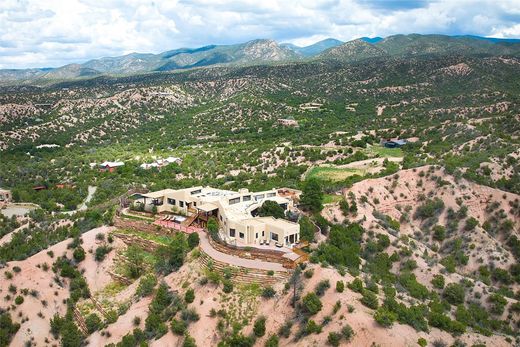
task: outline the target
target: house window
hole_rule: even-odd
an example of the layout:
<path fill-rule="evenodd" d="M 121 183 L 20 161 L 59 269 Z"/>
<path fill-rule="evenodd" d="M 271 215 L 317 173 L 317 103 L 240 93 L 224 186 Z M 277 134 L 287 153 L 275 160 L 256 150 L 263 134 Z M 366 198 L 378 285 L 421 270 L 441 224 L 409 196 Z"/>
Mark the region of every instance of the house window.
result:
<path fill-rule="evenodd" d="M 201 189 L 197 189 L 199 190 L 195 190 L 190 193 L 191 195 L 200 194 L 201 193 Z"/>
<path fill-rule="evenodd" d="M 255 201 L 261 200 L 265 197 L 264 194 L 259 194 L 254 196 Z"/>
<path fill-rule="evenodd" d="M 267 193 L 267 197 L 272 197 L 276 196 L 276 193 L 272 192 L 273 193 Z"/>
<path fill-rule="evenodd" d="M 230 237 L 235 237 L 236 233 L 235 229 L 231 228 L 230 229 L 229 231 Z"/>
<path fill-rule="evenodd" d="M 271 232 L 271 239 L 275 241 L 278 241 L 278 234 L 276 234 Z"/>
<path fill-rule="evenodd" d="M 192 205 L 197 206 L 197 203 L 195 202 L 192 203 L 194 204 Z"/>
<path fill-rule="evenodd" d="M 245 233 L 239 232 L 239 237 L 242 239 L 244 239 L 245 235 L 243 234 Z"/>
<path fill-rule="evenodd" d="M 265 237 L 265 231 L 262 231 L 262 237 Z"/>
<path fill-rule="evenodd" d="M 229 205 L 235 204 L 240 202 L 240 197 L 236 198 L 234 198 L 229 200 Z"/>
<path fill-rule="evenodd" d="M 243 200 L 244 202 L 252 200 L 251 199 L 251 195 L 245 195 L 247 196 L 243 196 Z"/>
<path fill-rule="evenodd" d="M 255 234 L 255 239 L 258 239 L 258 233 Z"/>
<path fill-rule="evenodd" d="M 184 201 L 179 201 L 179 205 L 182 209 L 184 206 Z"/>
<path fill-rule="evenodd" d="M 171 198 L 168 198 L 167 201 L 169 205 L 174 205 L 176 204 L 176 200 Z"/>

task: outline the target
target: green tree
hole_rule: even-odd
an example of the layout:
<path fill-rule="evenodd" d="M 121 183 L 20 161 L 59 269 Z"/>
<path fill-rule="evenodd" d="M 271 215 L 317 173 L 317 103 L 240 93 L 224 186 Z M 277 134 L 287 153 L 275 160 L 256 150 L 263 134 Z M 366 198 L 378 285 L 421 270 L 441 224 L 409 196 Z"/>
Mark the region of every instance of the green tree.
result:
<path fill-rule="evenodd" d="M 461 284 L 453 283 L 449 283 L 445 288 L 443 292 L 443 296 L 450 304 L 455 305 L 463 304 L 465 299 L 465 293 L 464 289 Z"/>
<path fill-rule="evenodd" d="M 302 298 L 302 307 L 304 311 L 305 312 L 310 315 L 314 315 L 322 309 L 322 304 L 318 296 L 313 292 L 311 292 Z"/>
<path fill-rule="evenodd" d="M 300 238 L 301 240 L 310 242 L 314 241 L 315 231 L 315 226 L 307 216 L 302 216 L 299 221 L 300 229 Z"/>
<path fill-rule="evenodd" d="M 200 241 L 200 239 L 198 233 L 195 232 L 188 235 L 188 243 L 189 249 L 192 249 L 198 246 Z"/>
<path fill-rule="evenodd" d="M 261 337 L 265 335 L 266 328 L 265 325 L 266 321 L 266 317 L 262 316 L 260 316 L 255 320 L 253 328 L 254 335 L 257 337 Z"/>
<path fill-rule="evenodd" d="M 140 277 L 143 271 L 144 254 L 140 248 L 134 245 L 130 245 L 127 249 L 125 254 L 127 259 L 126 266 L 127 267 L 129 276 L 134 279 Z"/>
<path fill-rule="evenodd" d="M 300 202 L 301 206 L 307 210 L 315 213 L 321 211 L 323 208 L 322 202 L 323 200 L 323 194 L 321 185 L 318 180 L 314 178 L 310 178 L 310 179 L 306 181 L 303 188 L 301 197 Z"/>
<path fill-rule="evenodd" d="M 266 200 L 258 210 L 258 214 L 263 217 L 266 216 L 271 216 L 275 218 L 285 218 L 285 211 L 280 205 L 274 201 L 270 200 Z"/>

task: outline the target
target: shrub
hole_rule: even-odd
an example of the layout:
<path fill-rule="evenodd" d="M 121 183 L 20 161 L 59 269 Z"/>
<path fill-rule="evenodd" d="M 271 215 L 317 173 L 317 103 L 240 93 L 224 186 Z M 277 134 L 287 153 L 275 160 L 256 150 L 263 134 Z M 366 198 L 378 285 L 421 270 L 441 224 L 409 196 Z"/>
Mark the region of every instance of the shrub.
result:
<path fill-rule="evenodd" d="M 427 340 L 421 337 L 422 338 L 419 338 L 417 342 L 419 346 L 424 347 L 428 346 L 427 345 Z"/>
<path fill-rule="evenodd" d="M 433 229 L 433 237 L 435 240 L 442 241 L 445 239 L 446 235 L 446 231 L 445 227 L 440 225 L 436 225 Z"/>
<path fill-rule="evenodd" d="M 24 301 L 24 300 L 23 296 L 20 295 L 16 297 L 15 300 L 15 304 L 17 305 L 21 305 Z"/>
<path fill-rule="evenodd" d="M 307 269 L 304 273 L 305 278 L 309 279 L 313 277 L 312 276 L 314 275 L 314 269 Z"/>
<path fill-rule="evenodd" d="M 187 324 L 182 320 L 173 319 L 170 326 L 173 333 L 177 335 L 183 335 L 186 330 Z"/>
<path fill-rule="evenodd" d="M 464 228 L 464 230 L 469 231 L 473 230 L 479 224 L 478 220 L 472 217 L 471 217 L 467 219 Z"/>
<path fill-rule="evenodd" d="M 89 334 L 91 334 L 96 331 L 102 328 L 102 322 L 98 315 L 94 313 L 90 313 L 85 319 L 85 323 Z"/>
<path fill-rule="evenodd" d="M 378 303 L 378 299 L 376 295 L 376 294 L 369 290 L 364 290 L 362 294 L 363 294 L 363 296 L 360 301 L 361 301 L 361 303 L 368 307 L 373 309 L 377 309 L 379 304 Z"/>
<path fill-rule="evenodd" d="M 425 201 L 423 205 L 419 206 L 416 211 L 414 216 L 417 220 L 417 218 L 424 219 L 433 217 L 439 214 L 443 211 L 444 207 L 444 203 L 441 199 L 437 198 L 434 199 Z"/>
<path fill-rule="evenodd" d="M 85 259 L 85 252 L 83 248 L 82 247 L 78 247 L 74 249 L 73 253 L 73 257 L 75 261 L 79 263 Z"/>
<path fill-rule="evenodd" d="M 444 276 L 440 274 L 436 274 L 438 275 L 434 275 L 433 279 L 431 281 L 432 284 L 435 288 L 442 289 L 444 288 L 445 282 Z"/>
<path fill-rule="evenodd" d="M 383 307 L 379 307 L 381 308 L 378 308 L 374 315 L 374 319 L 375 319 L 377 323 L 384 327 L 391 327 L 396 320 L 398 316 L 394 313 Z"/>
<path fill-rule="evenodd" d="M 501 295 L 497 293 L 494 293 L 488 297 L 488 302 L 492 303 L 491 310 L 492 313 L 497 315 L 501 315 L 504 311 L 505 305 L 507 304 L 507 300 Z"/>
<path fill-rule="evenodd" d="M 263 288 L 262 293 L 262 297 L 267 299 L 270 298 L 274 297 L 276 295 L 276 291 L 270 286 Z"/>
<path fill-rule="evenodd" d="M 336 347 L 339 346 L 341 338 L 341 335 L 335 332 L 330 332 L 327 338 L 327 343 L 332 346 Z"/>
<path fill-rule="evenodd" d="M 181 315 L 182 320 L 183 320 L 187 323 L 198 321 L 200 318 L 199 314 L 197 313 L 195 309 L 191 308 L 187 309 L 182 310 Z"/>
<path fill-rule="evenodd" d="M 278 331 L 278 335 L 282 337 L 287 338 L 290 336 L 291 330 L 293 323 L 292 321 L 287 321 L 280 327 Z"/>
<path fill-rule="evenodd" d="M 265 335 L 266 327 L 265 328 L 266 319 L 264 316 L 260 316 L 255 320 L 253 328 L 253 332 L 256 337 L 261 337 Z"/>
<path fill-rule="evenodd" d="M 326 290 L 330 288 L 330 284 L 329 280 L 321 280 L 316 286 L 315 291 L 318 296 L 322 296 L 324 295 Z"/>
<path fill-rule="evenodd" d="M 99 246 L 101 247 L 97 247 L 95 253 L 95 260 L 99 262 L 103 261 L 108 253 L 110 252 L 111 248 L 107 246 Z M 101 235 L 103 235 L 102 233 Z"/>
<path fill-rule="evenodd" d="M 303 309 L 307 314 L 312 315 L 316 314 L 318 312 L 322 309 L 322 304 L 319 298 L 315 293 L 311 292 L 302 298 Z"/>
<path fill-rule="evenodd" d="M 308 320 L 306 325 L 305 328 L 305 334 L 309 335 L 315 333 L 317 334 L 321 332 L 322 329 L 314 320 L 310 319 L 312 320 Z"/>
<path fill-rule="evenodd" d="M 345 288 L 344 282 L 341 280 L 340 280 L 336 282 L 336 290 L 338 293 L 342 293 L 344 290 L 344 286 Z"/>
<path fill-rule="evenodd" d="M 144 297 L 150 295 L 153 291 L 154 288 L 157 283 L 157 279 L 156 279 L 155 275 L 151 274 L 144 276 L 140 281 L 138 286 L 136 290 L 136 294 L 140 297 Z"/>
<path fill-rule="evenodd" d="M 423 285 L 417 282 L 416 278 L 414 274 L 409 272 L 404 272 L 399 277 L 399 283 L 405 287 L 408 291 L 412 297 L 423 300 L 429 297 L 429 292 L 427 288 Z"/>
<path fill-rule="evenodd" d="M 226 293 L 231 293 L 233 290 L 233 285 L 231 281 L 227 280 L 223 280 L 223 292 Z"/>
<path fill-rule="evenodd" d="M 443 292 L 443 296 L 450 304 L 454 305 L 458 305 L 464 303 L 465 298 L 465 294 L 464 289 L 461 284 L 453 283 L 449 283 L 445 288 Z"/>
<path fill-rule="evenodd" d="M 345 338 L 348 343 L 354 335 L 354 332 L 352 328 L 349 324 L 345 324 L 345 326 L 341 329 L 341 333 L 344 338 Z"/>
<path fill-rule="evenodd" d="M 191 288 L 190 288 L 186 291 L 185 295 L 185 299 L 186 303 L 192 303 L 194 301 L 195 297 L 194 290 Z"/>
<path fill-rule="evenodd" d="M 360 278 L 355 278 L 353 281 L 348 284 L 348 287 L 355 292 L 362 293 L 363 291 L 363 283 Z"/>
<path fill-rule="evenodd" d="M 182 347 L 197 347 L 196 344 L 196 342 L 194 338 L 188 335 L 186 335 L 184 340 L 183 343 Z"/>
<path fill-rule="evenodd" d="M 274 335 L 270 335 L 268 339 L 266 341 L 264 346 L 267 347 L 278 347 L 279 345 L 279 340 L 278 336 Z"/>

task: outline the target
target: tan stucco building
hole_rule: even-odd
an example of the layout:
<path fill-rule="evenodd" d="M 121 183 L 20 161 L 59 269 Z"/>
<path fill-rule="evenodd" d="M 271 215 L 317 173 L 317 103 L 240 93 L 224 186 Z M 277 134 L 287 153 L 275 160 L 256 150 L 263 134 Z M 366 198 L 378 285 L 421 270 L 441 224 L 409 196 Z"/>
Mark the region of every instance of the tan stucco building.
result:
<path fill-rule="evenodd" d="M 266 200 L 274 201 L 287 211 L 293 208 L 293 198 L 287 194 L 287 189 L 275 189 L 258 192 L 249 192 L 246 188 L 237 191 L 224 190 L 201 186 L 177 190 L 169 189 L 137 195 L 135 204 L 144 204 L 145 210 L 150 211 L 155 205 L 158 213 L 170 213 L 183 215 L 203 225 L 212 217 L 216 218 L 220 226 L 220 235 L 226 242 L 234 244 L 253 245 L 267 244 L 282 246 L 290 246 L 298 242 L 300 229 L 299 224 L 282 219 L 276 219 L 272 217 L 261 217 L 257 215 L 258 209 Z"/>

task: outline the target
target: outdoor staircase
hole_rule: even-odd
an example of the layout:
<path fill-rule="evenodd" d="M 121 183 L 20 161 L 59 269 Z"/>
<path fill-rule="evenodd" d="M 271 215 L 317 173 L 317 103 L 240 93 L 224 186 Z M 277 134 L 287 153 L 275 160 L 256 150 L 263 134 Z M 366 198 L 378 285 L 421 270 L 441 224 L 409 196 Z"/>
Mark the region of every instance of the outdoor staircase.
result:
<path fill-rule="evenodd" d="M 198 213 L 195 213 L 189 217 L 182 222 L 181 223 L 182 226 L 186 226 L 187 227 L 191 225 L 197 218 L 198 217 Z"/>
<path fill-rule="evenodd" d="M 222 275 L 224 275 L 224 269 L 231 268 L 233 273 L 231 280 L 236 284 L 251 284 L 255 283 L 264 286 L 274 285 L 275 283 L 284 282 L 288 280 L 292 272 L 284 271 L 274 271 L 274 275 L 269 275 L 268 271 L 259 269 L 246 268 L 229 264 L 213 259 L 201 250 L 199 261 L 202 267 L 209 269 L 210 262 L 212 270 L 217 272 Z"/>

